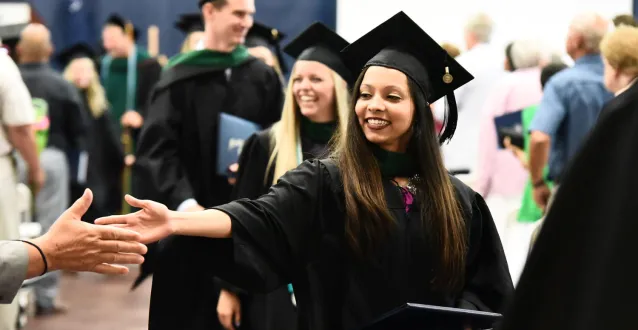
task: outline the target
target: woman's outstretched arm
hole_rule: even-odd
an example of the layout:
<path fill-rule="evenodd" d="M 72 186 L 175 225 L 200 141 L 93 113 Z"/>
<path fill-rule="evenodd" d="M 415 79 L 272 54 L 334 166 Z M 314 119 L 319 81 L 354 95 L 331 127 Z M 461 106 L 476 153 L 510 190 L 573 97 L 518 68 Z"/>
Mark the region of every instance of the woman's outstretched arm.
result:
<path fill-rule="evenodd" d="M 170 235 L 194 236 L 216 238 L 226 238 L 231 237 L 231 219 L 226 213 L 213 209 L 195 212 L 184 212 L 170 211 L 165 205 L 149 200 L 139 200 L 129 195 L 124 198 L 132 206 L 141 209 L 134 213 L 123 215 L 111 216 L 98 219 L 94 223 L 105 225 L 115 225 L 135 231 L 142 235 L 142 242 L 146 244 L 160 240 Z"/>

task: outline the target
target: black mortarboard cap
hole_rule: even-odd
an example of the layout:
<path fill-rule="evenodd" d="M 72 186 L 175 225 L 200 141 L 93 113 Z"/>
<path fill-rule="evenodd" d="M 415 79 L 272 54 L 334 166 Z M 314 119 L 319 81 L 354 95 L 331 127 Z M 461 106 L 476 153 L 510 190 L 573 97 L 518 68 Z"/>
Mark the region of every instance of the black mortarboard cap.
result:
<path fill-rule="evenodd" d="M 473 79 L 472 75 L 457 62 L 436 42 L 411 19 L 401 11 L 360 38 L 342 50 L 342 56 L 346 64 L 355 75 L 366 67 L 373 66 L 383 66 L 401 71 L 416 83 L 430 104 L 443 97 L 447 97 L 448 109 L 446 116 L 445 128 L 440 137 L 441 142 L 450 139 L 454 133 L 458 116 L 454 94 L 455 90 Z"/>
<path fill-rule="evenodd" d="M 391 329 L 412 330 L 430 329 L 433 330 L 462 330 L 468 327 L 475 329 L 490 329 L 502 318 L 501 314 L 445 307 L 408 303 L 389 312 L 360 330 L 387 330 Z"/>
<path fill-rule="evenodd" d="M 282 33 L 277 29 L 254 21 L 253 25 L 247 33 L 245 43 L 245 47 L 251 47 L 262 46 L 270 48 L 272 45 L 282 71 L 287 72 L 287 70 L 281 49 L 280 43 L 282 39 L 286 37 L 286 35 Z"/>
<path fill-rule="evenodd" d="M 196 31 L 204 31 L 204 24 L 200 13 L 193 13 L 191 14 L 185 14 L 181 15 L 178 21 L 176 21 L 174 26 L 179 30 L 186 34 Z"/>
<path fill-rule="evenodd" d="M 110 15 L 104 25 L 111 25 L 119 27 L 123 30 L 125 31 L 126 29 L 126 24 L 130 22 L 119 15 L 114 13 Z M 133 38 L 136 42 L 139 36 L 139 31 L 134 25 L 133 27 Z"/>
<path fill-rule="evenodd" d="M 97 53 L 91 46 L 86 43 L 77 43 L 63 50 L 57 55 L 57 59 L 62 66 L 65 67 L 73 60 L 79 58 L 88 58 L 96 62 Z"/>
<path fill-rule="evenodd" d="M 306 29 L 287 45 L 285 46 L 284 51 L 297 60 L 315 61 L 319 62 L 327 66 L 338 74 L 349 84 L 353 84 L 353 75 L 342 59 L 339 52 L 345 47 L 350 44 L 335 32 L 320 22 L 315 22 Z"/>

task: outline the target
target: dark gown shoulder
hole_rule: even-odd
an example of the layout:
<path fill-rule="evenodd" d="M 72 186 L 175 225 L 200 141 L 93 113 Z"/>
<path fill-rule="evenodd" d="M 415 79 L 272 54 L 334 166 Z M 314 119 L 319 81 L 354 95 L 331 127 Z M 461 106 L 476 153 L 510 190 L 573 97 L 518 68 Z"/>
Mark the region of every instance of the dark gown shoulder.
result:
<path fill-rule="evenodd" d="M 239 169 L 237 175 L 237 182 L 233 189 L 231 200 L 242 198 L 256 198 L 265 193 L 266 193 L 272 181 L 273 175 L 273 168 L 266 173 L 271 153 L 270 140 L 270 129 L 266 129 L 254 134 L 245 142 L 238 160 Z"/>
<path fill-rule="evenodd" d="M 166 88 L 175 83 L 187 80 L 196 79 L 199 77 L 218 73 L 228 68 L 222 68 L 201 66 L 189 65 L 178 65 L 166 69 L 162 72 L 161 77 L 157 84 L 158 91 Z M 233 74 L 241 74 L 242 78 L 257 82 L 262 82 L 267 81 L 271 83 L 275 80 L 280 81 L 275 71 L 257 58 L 251 57 L 245 62 L 234 68 L 230 68 Z M 281 83 L 276 84 L 281 87 Z"/>
<path fill-rule="evenodd" d="M 523 271 L 502 328 L 508 330 L 555 329 L 572 329 L 587 330 L 635 327 L 636 297 L 638 290 L 638 269 L 635 265 L 637 221 L 636 185 L 638 175 L 638 84 L 634 84 L 631 88 L 614 98 L 604 107 L 596 125 L 582 144 L 580 151 L 571 159 L 563 175 L 552 205 L 543 221 L 542 228 Z"/>

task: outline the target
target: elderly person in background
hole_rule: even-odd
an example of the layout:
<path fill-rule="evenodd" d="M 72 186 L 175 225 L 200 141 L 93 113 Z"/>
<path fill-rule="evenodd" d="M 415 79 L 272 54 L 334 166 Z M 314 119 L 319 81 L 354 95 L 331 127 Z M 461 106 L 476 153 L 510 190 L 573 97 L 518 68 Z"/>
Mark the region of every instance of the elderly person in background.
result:
<path fill-rule="evenodd" d="M 536 40 L 527 39 L 514 41 L 506 47 L 504 69 L 508 71 L 489 94 L 483 108 L 480 130 L 478 164 L 475 188 L 486 200 L 505 247 L 507 247 L 507 238 L 506 227 L 509 218 L 515 219 L 517 210 L 520 206 L 521 198 L 528 175 L 525 169 L 514 155 L 506 149 L 499 149 L 499 144 L 495 122 L 495 118 L 510 113 L 520 111 L 525 108 L 540 102 L 542 95 L 542 90 L 540 82 L 541 69 L 540 65 L 544 54 L 541 43 Z M 517 278 L 520 269 L 510 268 L 513 278 Z M 511 256 L 507 256 L 510 264 Z"/>
<path fill-rule="evenodd" d="M 546 222 L 513 298 L 500 328 L 505 330 L 552 329 L 569 329 L 590 330 L 635 328 L 635 297 L 638 292 L 638 270 L 631 261 L 636 254 L 635 234 L 638 228 L 635 218 L 638 208 L 635 202 L 638 160 L 638 140 L 636 136 L 638 125 L 638 29 L 622 25 L 604 38 L 600 48 L 605 62 L 605 86 L 618 95 L 606 104 L 598 120 L 565 172 L 563 183 L 547 215 Z"/>
<path fill-rule="evenodd" d="M 455 59 L 473 75 L 475 79 L 457 90 L 455 94 L 458 107 L 458 124 L 455 136 L 448 144 L 442 146 L 446 168 L 453 170 L 470 169 L 470 175 L 458 177 L 472 187 L 478 160 L 478 153 L 479 123 L 481 116 L 481 112 L 487 96 L 496 82 L 503 73 L 503 54 L 501 50 L 490 45 L 493 29 L 493 20 L 487 15 L 482 13 L 476 15 L 469 20 L 465 27 L 465 40 L 467 50 Z M 443 120 L 444 102 L 440 101 L 435 104 L 436 120 Z"/>
<path fill-rule="evenodd" d="M 533 185 L 533 195 L 537 205 L 543 209 L 547 208 L 551 192 L 542 172 L 549 161 L 549 180 L 553 180 L 559 186 L 563 169 L 579 148 L 583 140 L 595 123 L 603 106 L 612 96 L 605 88 L 603 81 L 603 64 L 600 54 L 600 42 L 608 30 L 609 22 L 598 14 L 591 13 L 578 15 L 570 24 L 566 45 L 567 52 L 575 62 L 574 66 L 557 74 L 550 79 L 544 90 L 543 98 L 530 127 L 531 134 L 530 141 L 529 170 Z"/>
<path fill-rule="evenodd" d="M 492 211 L 495 222 L 500 232 L 504 229 L 505 218 L 519 207 L 525 181 L 527 177 L 527 173 L 518 160 L 506 149 L 499 150 L 499 144 L 503 142 L 497 140 L 497 129 L 494 121 L 496 117 L 517 111 L 540 102 L 542 95 L 542 91 L 540 82 L 542 51 L 539 41 L 530 40 L 518 40 L 511 43 L 506 47 L 504 69 L 508 71 L 489 94 L 483 108 L 480 130 L 478 165 L 477 170 L 475 188 L 486 200 Z"/>
<path fill-rule="evenodd" d="M 638 85 L 636 82 L 638 78 L 638 27 L 620 26 L 612 33 L 605 38 L 601 44 L 601 48 L 604 64 L 604 81 L 606 88 L 614 94 L 616 98 L 606 106 L 600 117 L 603 118 L 619 108 L 623 108 L 629 106 L 633 107 L 634 111 L 638 110 L 637 104 L 638 100 Z"/>

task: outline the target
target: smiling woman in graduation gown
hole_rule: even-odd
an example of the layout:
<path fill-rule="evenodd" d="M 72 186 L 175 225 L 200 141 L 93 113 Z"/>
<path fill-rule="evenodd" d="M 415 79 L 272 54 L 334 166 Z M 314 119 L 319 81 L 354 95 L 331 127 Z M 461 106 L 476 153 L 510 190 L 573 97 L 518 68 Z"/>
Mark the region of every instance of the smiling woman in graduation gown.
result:
<path fill-rule="evenodd" d="M 343 57 L 353 72 L 362 72 L 353 90 L 354 102 L 346 133 L 332 159 L 307 161 L 285 175 L 263 196 L 255 200 L 244 199 L 201 212 L 172 212 L 160 203 L 127 198 L 130 204 L 144 208 L 138 213 L 99 219 L 100 224 L 119 224 L 141 232 L 145 241 L 153 241 L 174 233 L 170 241 L 193 235 L 191 249 L 182 251 L 187 267 L 214 274 L 246 289 L 271 291 L 288 283 L 293 284 L 297 301 L 300 329 L 358 329 L 390 310 L 409 302 L 500 312 L 513 287 L 499 237 L 488 209 L 480 196 L 447 173 L 441 158 L 439 144 L 453 135 L 456 120 L 453 91 L 473 78 L 406 15 L 400 12 L 343 50 Z M 434 133 L 434 121 L 427 104 L 447 95 L 450 106 L 447 126 L 439 138 Z M 206 238 L 229 238 L 224 241 Z"/>
<path fill-rule="evenodd" d="M 351 75 L 339 57 L 339 51 L 349 44 L 348 42 L 321 23 L 314 23 L 285 47 L 284 51 L 298 60 L 293 69 L 285 97 L 282 119 L 270 128 L 253 135 L 245 144 L 240 157 L 238 177 L 232 199 L 247 198 L 254 199 L 268 192 L 269 187 L 273 184 L 286 172 L 295 168 L 304 160 L 325 157 L 329 154 L 328 143 L 339 126 L 343 132 L 347 123 L 348 103 L 348 82 L 352 82 Z M 244 293 L 231 286 L 225 286 L 227 292 L 239 293 L 241 304 L 243 329 L 283 330 L 296 328 L 296 312 L 291 299 L 291 287 L 282 287 L 267 295 Z M 313 102 L 304 102 L 301 98 L 313 98 Z"/>

